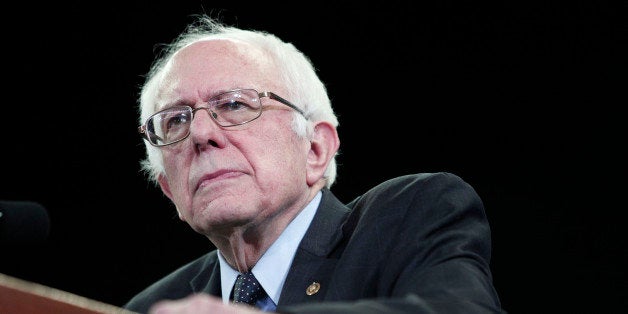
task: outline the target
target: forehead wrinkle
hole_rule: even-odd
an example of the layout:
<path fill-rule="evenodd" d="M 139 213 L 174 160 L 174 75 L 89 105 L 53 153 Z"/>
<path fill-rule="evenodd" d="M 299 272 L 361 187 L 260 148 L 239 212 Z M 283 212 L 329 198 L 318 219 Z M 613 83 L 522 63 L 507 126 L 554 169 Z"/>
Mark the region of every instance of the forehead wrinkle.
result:
<path fill-rule="evenodd" d="M 253 88 L 258 90 L 273 87 L 272 82 L 278 82 L 278 71 L 273 65 L 273 60 L 265 50 L 242 41 L 221 39 L 211 39 L 195 42 L 185 47 L 176 52 L 163 68 L 163 74 L 156 99 L 158 109 L 183 104 L 194 107 L 198 101 L 207 102 L 209 98 L 226 91 L 241 88 Z M 216 71 L 216 77 L 210 78 L 195 87 L 192 95 L 184 95 L 185 84 L 194 84 L 189 82 L 189 77 L 193 80 L 201 80 L 205 76 L 212 75 L 207 71 Z M 217 64 L 216 60 L 230 64 L 232 71 L 225 71 L 224 64 Z M 249 75 L 232 75 L 235 71 L 251 73 Z M 198 67 L 197 64 L 207 64 L 207 67 Z M 190 101 L 193 96 L 196 100 Z"/>
<path fill-rule="evenodd" d="M 174 106 L 179 105 L 189 105 L 190 102 L 179 96 L 181 93 L 177 92 L 177 87 L 176 79 L 171 75 L 167 75 L 167 72 L 161 81 L 158 88 L 157 94 L 155 98 L 155 106 L 157 110 L 161 110 L 165 108 Z"/>
<path fill-rule="evenodd" d="M 219 38 L 215 39 L 202 40 L 188 46 L 208 44 L 210 50 L 216 50 L 218 54 L 226 55 L 237 61 L 239 66 L 238 70 L 251 73 L 246 75 L 247 81 L 237 80 L 232 79 L 234 76 L 228 73 L 228 79 L 220 81 L 220 86 L 199 91 L 199 98 L 207 100 L 211 97 L 224 92 L 235 89 L 247 89 L 252 88 L 258 90 L 273 86 L 272 82 L 279 82 L 279 73 L 273 59 L 268 52 L 261 47 L 256 46 L 246 42 L 235 39 L 223 39 Z M 211 53 L 205 55 L 211 58 Z"/>

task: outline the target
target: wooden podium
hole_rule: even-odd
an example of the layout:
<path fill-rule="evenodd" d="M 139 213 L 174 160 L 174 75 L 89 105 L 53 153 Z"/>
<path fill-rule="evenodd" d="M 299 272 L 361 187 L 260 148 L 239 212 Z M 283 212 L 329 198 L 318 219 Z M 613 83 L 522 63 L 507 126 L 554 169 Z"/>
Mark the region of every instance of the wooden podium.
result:
<path fill-rule="evenodd" d="M 129 314 L 135 313 L 112 305 L 82 297 L 74 294 L 35 283 L 26 281 L 0 273 L 0 313 L 5 314 L 104 314 Z"/>

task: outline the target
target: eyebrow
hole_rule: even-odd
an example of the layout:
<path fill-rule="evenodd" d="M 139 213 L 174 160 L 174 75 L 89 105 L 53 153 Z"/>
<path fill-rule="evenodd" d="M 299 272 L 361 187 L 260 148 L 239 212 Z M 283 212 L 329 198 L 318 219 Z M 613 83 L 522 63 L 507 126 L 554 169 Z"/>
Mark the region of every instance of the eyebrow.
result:
<path fill-rule="evenodd" d="M 251 89 L 258 90 L 254 88 L 236 87 L 226 88 L 219 89 L 206 93 L 202 94 L 203 103 L 206 102 L 210 99 L 218 95 L 235 90 L 244 89 Z M 179 99 L 171 103 L 167 103 L 163 106 L 154 111 L 157 112 L 179 106 L 188 106 L 194 109 L 197 103 L 187 101 L 183 99 Z"/>
<path fill-rule="evenodd" d="M 207 96 L 207 98 L 203 97 L 201 98 L 206 99 L 203 101 L 207 101 L 212 98 L 218 95 L 236 90 L 247 89 L 252 89 L 257 90 L 256 88 L 246 87 L 234 86 L 236 87 L 225 88 L 219 89 L 209 92 L 204 93 L 203 96 Z"/>
<path fill-rule="evenodd" d="M 155 112 L 157 112 L 172 108 L 176 107 L 180 107 L 187 106 L 193 108 L 195 104 L 181 99 L 171 103 L 167 103 L 163 106 L 157 109 Z"/>

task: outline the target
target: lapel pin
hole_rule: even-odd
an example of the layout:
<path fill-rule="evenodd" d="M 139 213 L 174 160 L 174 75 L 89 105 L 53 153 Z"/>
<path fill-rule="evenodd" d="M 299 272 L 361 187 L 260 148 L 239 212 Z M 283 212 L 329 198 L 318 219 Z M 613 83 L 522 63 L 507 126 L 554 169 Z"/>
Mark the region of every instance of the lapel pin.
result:
<path fill-rule="evenodd" d="M 314 282 L 308 286 L 306 290 L 306 294 L 309 296 L 316 294 L 320 289 L 320 285 L 318 282 Z"/>

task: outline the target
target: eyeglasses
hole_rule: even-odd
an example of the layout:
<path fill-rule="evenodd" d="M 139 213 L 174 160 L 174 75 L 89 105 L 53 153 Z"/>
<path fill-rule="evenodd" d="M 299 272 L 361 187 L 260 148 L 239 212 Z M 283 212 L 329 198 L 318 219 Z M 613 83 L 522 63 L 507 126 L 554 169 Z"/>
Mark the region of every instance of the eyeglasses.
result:
<path fill-rule="evenodd" d="M 280 102 L 284 104 L 305 116 L 303 111 L 288 101 L 277 95 L 271 92 L 263 92 L 259 93 L 253 89 L 238 89 L 225 92 L 217 95 L 209 99 L 206 107 L 191 108 L 190 106 L 177 106 L 165 109 L 150 116 L 142 126 L 138 127 L 138 131 L 151 145 L 159 147 L 173 144 L 183 140 L 189 136 L 191 123 L 197 110 L 207 110 L 211 118 L 219 125 L 223 127 L 231 127 L 245 124 L 254 120 L 260 117 L 262 113 L 261 97 L 266 97 Z"/>

